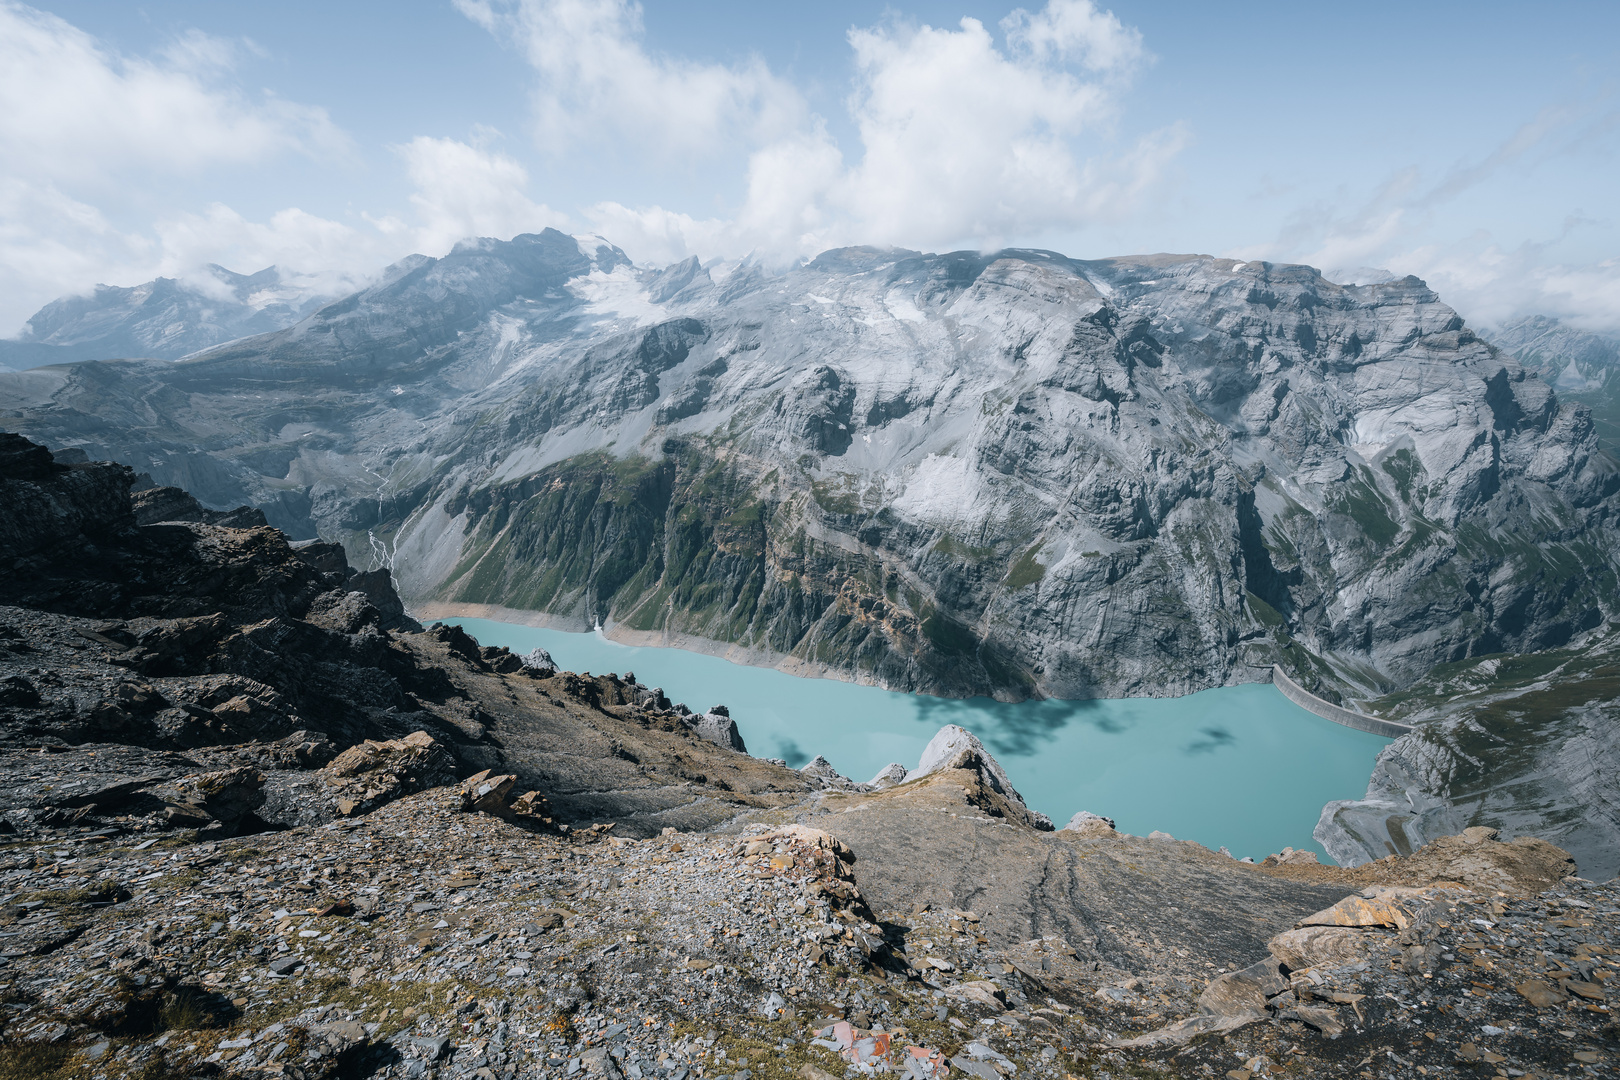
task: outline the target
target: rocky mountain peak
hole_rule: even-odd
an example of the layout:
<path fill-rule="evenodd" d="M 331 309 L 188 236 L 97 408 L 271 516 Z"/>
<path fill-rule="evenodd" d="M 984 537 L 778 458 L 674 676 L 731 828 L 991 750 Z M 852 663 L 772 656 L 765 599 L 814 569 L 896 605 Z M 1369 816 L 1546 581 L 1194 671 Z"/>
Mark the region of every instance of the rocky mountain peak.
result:
<path fill-rule="evenodd" d="M 1610 529 L 1620 472 L 1595 443 L 1589 411 L 1477 336 L 1418 279 L 1339 285 L 1310 267 L 1166 254 L 1083 261 L 1040 250 L 932 254 L 880 248 L 841 248 L 778 274 L 751 263 L 634 268 L 611 245 L 550 230 L 505 242 L 469 241 L 442 259 L 413 260 L 291 328 L 207 351 L 176 367 L 83 367 L 0 391 L 18 428 L 147 470 L 157 483 L 188 487 L 210 508 L 257 504 L 274 525 L 343 542 L 357 561 L 388 566 L 414 603 L 521 607 L 647 642 L 677 634 L 723 641 L 766 663 L 797 662 L 899 689 L 1003 696 L 1174 693 L 1260 677 L 1276 661 L 1327 697 L 1384 694 L 1458 654 L 1547 647 L 1608 616 L 1615 573 Z M 172 399 L 161 427 L 130 415 L 123 401 Z M 217 401 L 238 401 L 222 443 Z M 1569 524 L 1548 534 L 1545 513 Z"/>

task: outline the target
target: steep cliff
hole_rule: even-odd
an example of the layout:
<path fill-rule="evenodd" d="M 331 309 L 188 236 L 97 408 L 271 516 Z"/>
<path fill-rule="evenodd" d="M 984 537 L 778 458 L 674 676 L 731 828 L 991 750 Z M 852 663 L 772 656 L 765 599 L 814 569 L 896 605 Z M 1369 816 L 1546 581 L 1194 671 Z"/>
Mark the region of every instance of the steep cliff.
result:
<path fill-rule="evenodd" d="M 1613 520 L 1620 473 L 1594 442 L 1589 414 L 1478 338 L 1417 279 L 1344 288 L 1306 267 L 1165 255 L 1081 262 L 1043 251 L 943 254 L 846 248 L 779 275 L 750 264 L 636 270 L 609 244 L 547 234 L 465 244 L 445 259 L 403 263 L 389 278 L 287 330 L 223 347 L 180 365 L 100 364 L 0 378 L 0 419 L 21 430 L 129 463 L 218 507 L 249 501 L 293 533 L 341 539 L 356 558 L 391 567 L 412 603 L 500 605 L 644 640 L 718 643 L 756 659 L 910 690 L 1009 697 L 1169 694 L 1258 677 L 1276 659 L 1324 697 L 1373 697 L 1405 686 L 1440 661 L 1556 647 L 1604 622 L 1616 596 Z"/>

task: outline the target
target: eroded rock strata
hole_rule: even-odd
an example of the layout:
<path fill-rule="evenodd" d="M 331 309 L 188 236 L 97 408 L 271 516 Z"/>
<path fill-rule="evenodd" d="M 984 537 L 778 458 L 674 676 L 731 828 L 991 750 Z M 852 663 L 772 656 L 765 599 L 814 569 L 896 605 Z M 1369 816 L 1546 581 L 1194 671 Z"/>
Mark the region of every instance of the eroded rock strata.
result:
<path fill-rule="evenodd" d="M 1584 880 L 1563 850 L 1479 828 L 1349 870 L 1288 851 L 1257 866 L 1166 836 L 1126 837 L 1094 813 L 1058 830 L 1031 810 L 971 733 L 947 727 L 912 770 L 891 765 L 868 785 L 795 771 L 735 749 L 721 707 L 697 715 L 624 677 L 560 673 L 547 657 L 483 648 L 457 629 L 419 626 L 375 601 L 388 577 L 358 580 L 334 547 L 291 546 L 277 530 L 186 521 L 138 525 L 122 466 L 63 463 L 14 436 L 0 449 L 0 815 L 10 833 L 0 851 L 0 1068 L 34 1077 L 571 1077 L 642 1080 L 814 1080 L 886 1072 L 917 1078 L 1337 1075 L 1415 1076 L 1488 1065 L 1536 1075 L 1613 1067 L 1620 890 Z"/>

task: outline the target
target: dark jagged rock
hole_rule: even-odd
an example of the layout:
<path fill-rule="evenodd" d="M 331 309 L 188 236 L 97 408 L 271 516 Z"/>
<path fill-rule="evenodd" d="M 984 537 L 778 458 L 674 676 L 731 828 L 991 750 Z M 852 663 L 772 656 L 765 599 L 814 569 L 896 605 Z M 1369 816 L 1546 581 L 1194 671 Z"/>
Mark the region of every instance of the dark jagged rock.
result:
<path fill-rule="evenodd" d="M 529 788 L 556 794 L 562 821 L 594 813 L 607 803 L 658 828 L 664 819 L 706 824 L 727 811 L 689 789 L 691 776 L 744 792 L 802 791 L 798 778 L 698 740 L 662 698 L 617 679 L 588 680 L 479 644 L 456 626 L 424 632 L 405 612 L 386 571 L 355 571 L 337 544 L 292 544 L 274 528 L 210 523 L 193 498 L 172 489 L 129 494 L 131 470 L 108 463 L 60 464 L 46 449 L 15 436 L 0 436 L 0 716 L 0 747 L 31 747 L 55 768 L 59 782 L 0 780 L 0 804 L 15 828 L 30 831 L 59 825 L 203 829 L 208 835 L 319 822 L 367 811 L 403 795 L 507 763 L 509 745 L 525 750 L 515 767 Z M 117 744 L 120 769 L 108 772 L 107 746 Z"/>
<path fill-rule="evenodd" d="M 228 511 L 216 511 L 205 508 L 193 497 L 182 489 L 170 487 L 151 487 L 132 492 L 132 503 L 138 524 L 145 525 L 174 521 L 193 521 L 236 528 L 269 527 L 262 510 L 245 505 Z"/>
<path fill-rule="evenodd" d="M 97 542 L 127 534 L 136 523 L 127 492 L 134 473 L 123 465 L 63 465 L 55 462 L 48 450 L 14 434 L 0 431 L 0 533 L 0 596 L 14 595 L 7 587 L 8 576 L 16 589 L 29 579 L 28 568 L 53 559 L 72 558 L 76 549 L 93 548 Z"/>

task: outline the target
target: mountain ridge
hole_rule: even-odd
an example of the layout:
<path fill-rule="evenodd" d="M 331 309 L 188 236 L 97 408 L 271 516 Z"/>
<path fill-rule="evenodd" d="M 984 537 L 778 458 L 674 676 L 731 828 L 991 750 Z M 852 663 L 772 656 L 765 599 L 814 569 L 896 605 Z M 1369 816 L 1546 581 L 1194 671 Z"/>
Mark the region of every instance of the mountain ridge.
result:
<path fill-rule="evenodd" d="M 180 279 L 163 277 L 131 287 L 98 285 L 88 294 L 63 296 L 36 311 L 16 338 L 0 341 L 0 370 L 22 370 L 43 365 L 133 357 L 171 360 L 236 339 L 273 331 L 301 320 L 332 298 L 322 287 L 299 283 L 298 276 L 272 266 L 244 276 L 216 264 L 208 264 L 195 276 Z"/>
<path fill-rule="evenodd" d="M 210 349 L 178 365 L 105 364 L 0 384 L 7 425 L 132 464 L 219 507 L 252 501 L 295 536 L 319 533 L 392 570 L 413 603 L 505 604 L 587 629 L 598 623 L 774 654 L 896 689 L 949 694 L 1092 696 L 1181 692 L 1258 677 L 1274 661 L 1327 697 L 1387 694 L 1446 658 L 1554 646 L 1604 618 L 1615 594 L 1611 523 L 1620 474 L 1592 442 L 1590 416 L 1480 339 L 1418 279 L 1341 287 L 1309 268 L 1173 255 L 1075 261 L 1050 251 L 942 254 L 841 248 L 779 275 L 749 263 L 636 270 L 617 249 L 551 233 L 475 243 L 415 264 L 278 332 Z M 136 416 L 130 401 L 173 402 Z"/>

